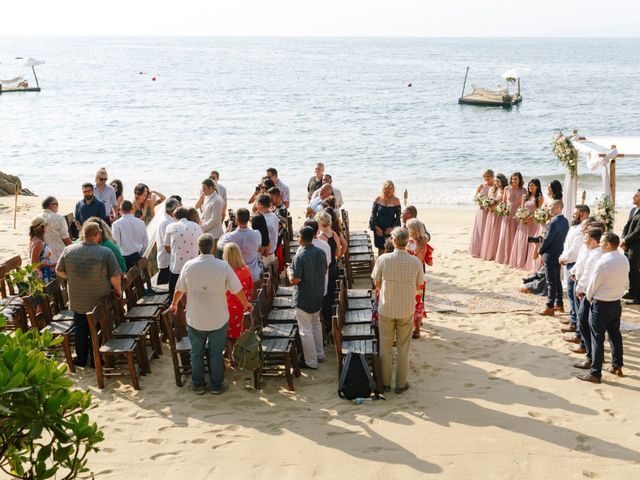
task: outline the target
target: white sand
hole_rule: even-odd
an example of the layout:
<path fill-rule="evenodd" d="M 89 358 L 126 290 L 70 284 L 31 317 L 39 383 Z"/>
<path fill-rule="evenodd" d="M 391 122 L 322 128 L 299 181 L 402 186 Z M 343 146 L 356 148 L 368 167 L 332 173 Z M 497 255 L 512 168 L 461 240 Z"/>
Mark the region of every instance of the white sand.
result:
<path fill-rule="evenodd" d="M 529 313 L 470 314 L 462 307 L 455 313 L 430 313 L 420 340 L 412 342 L 410 390 L 402 395 L 388 394 L 386 400 L 359 407 L 337 397 L 337 366 L 333 350 L 327 346 L 328 361 L 295 381 L 296 393 L 286 392 L 284 379 L 267 378 L 263 392 L 245 390 L 245 373 L 226 372 L 231 388 L 222 396 L 195 396 L 188 387 L 176 388 L 167 347 L 161 359 L 152 362 L 152 374 L 141 379 L 141 391 L 111 379 L 103 391 L 97 390 L 92 369 L 75 375 L 78 387 L 91 389 L 97 406 L 90 416 L 101 425 L 106 437 L 100 453 L 91 456 L 89 465 L 99 478 L 203 479 L 208 478 L 294 479 L 309 478 L 353 479 L 358 478 L 411 479 L 433 474 L 452 479 L 577 478 L 631 479 L 640 477 L 640 332 L 625 333 L 625 378 L 619 379 L 605 372 L 600 386 L 574 380 L 572 364 L 581 358 L 569 353 L 561 337 L 558 320 Z M 516 293 L 523 273 L 469 257 L 466 251 L 473 215 L 471 210 L 439 210 L 417 205 L 432 234 L 435 250 L 434 267 L 429 271 L 428 291 L 462 303 L 481 294 L 484 304 L 510 307 L 531 299 Z M 21 199 L 17 231 L 12 231 L 12 199 L 0 200 L 0 259 L 15 253 L 26 254 L 28 222 L 38 210 L 39 199 Z M 640 323 L 640 309 L 625 307 L 622 321 Z M 351 212 L 353 228 L 364 228 L 369 212 Z M 61 212 L 71 211 L 73 202 L 65 201 Z"/>

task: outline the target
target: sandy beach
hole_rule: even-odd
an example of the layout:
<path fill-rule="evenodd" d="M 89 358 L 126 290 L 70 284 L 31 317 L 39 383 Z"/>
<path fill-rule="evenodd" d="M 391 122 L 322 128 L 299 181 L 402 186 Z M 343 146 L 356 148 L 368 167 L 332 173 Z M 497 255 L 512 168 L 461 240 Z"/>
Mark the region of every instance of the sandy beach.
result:
<path fill-rule="evenodd" d="M 410 388 L 404 395 L 388 394 L 386 399 L 359 406 L 338 397 L 336 360 L 333 346 L 326 347 L 328 360 L 316 371 L 305 371 L 295 382 L 296 392 L 286 392 L 284 379 L 267 378 L 262 392 L 245 388 L 245 372 L 226 371 L 230 389 L 221 397 L 195 395 L 188 387 L 175 387 L 169 352 L 151 364 L 152 374 L 142 378 L 140 392 L 117 380 L 109 380 L 104 390 L 96 389 L 93 369 L 73 375 L 78 387 L 92 392 L 96 407 L 90 414 L 106 434 L 99 453 L 90 456 L 89 465 L 98 478 L 206 479 L 211 478 L 291 479 L 312 478 L 350 479 L 357 478 L 411 479 L 437 475 L 451 479 L 637 478 L 640 474 L 640 331 L 624 333 L 625 378 L 618 378 L 604 372 L 601 386 L 575 380 L 572 365 L 581 358 L 569 353 L 561 335 L 559 319 L 536 315 L 542 299 L 517 293 L 523 272 L 510 270 L 499 264 L 471 258 L 466 252 L 474 213 L 472 209 L 438 209 L 418 204 L 419 217 L 428 225 L 435 250 L 433 267 L 428 272 L 427 288 L 433 310 L 422 326 L 423 336 L 412 342 Z M 40 198 L 21 197 L 16 231 L 13 227 L 13 198 L 0 199 L 0 259 L 27 253 L 29 220 L 40 211 Z M 350 210 L 352 230 L 363 230 L 369 217 L 368 209 Z M 622 323 L 640 323 L 640 308 L 624 307 Z M 72 212 L 74 200 L 61 198 L 60 213 Z M 293 206 L 294 225 L 299 225 L 302 205 Z M 621 229 L 623 216 L 619 216 L 617 230 Z M 610 359 L 607 345 L 605 368 Z"/>

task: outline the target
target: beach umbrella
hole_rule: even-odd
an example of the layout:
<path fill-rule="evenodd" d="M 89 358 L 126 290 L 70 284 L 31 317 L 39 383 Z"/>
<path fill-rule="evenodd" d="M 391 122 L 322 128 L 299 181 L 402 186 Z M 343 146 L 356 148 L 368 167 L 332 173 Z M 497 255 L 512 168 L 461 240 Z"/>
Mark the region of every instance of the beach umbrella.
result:
<path fill-rule="evenodd" d="M 24 62 L 23 67 L 32 68 L 41 65 L 45 63 L 45 61 L 36 59 L 30 57 Z"/>

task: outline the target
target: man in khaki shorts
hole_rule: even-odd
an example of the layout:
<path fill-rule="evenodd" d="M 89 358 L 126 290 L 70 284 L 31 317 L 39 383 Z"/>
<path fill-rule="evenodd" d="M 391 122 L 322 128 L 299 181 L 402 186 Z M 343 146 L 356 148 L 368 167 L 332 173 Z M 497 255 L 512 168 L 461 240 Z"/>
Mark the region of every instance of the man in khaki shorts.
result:
<path fill-rule="evenodd" d="M 406 248 L 409 237 L 407 229 L 402 227 L 396 227 L 390 235 L 394 246 L 394 252 L 381 255 L 377 260 L 372 275 L 377 288 L 381 290 L 378 308 L 379 320 L 380 354 L 382 369 L 382 377 L 383 389 L 388 392 L 391 386 L 394 333 L 397 344 L 396 393 L 402 393 L 410 387 L 407 381 L 409 366 L 409 355 L 416 290 L 424 283 L 422 265 L 418 259 L 408 254 Z"/>

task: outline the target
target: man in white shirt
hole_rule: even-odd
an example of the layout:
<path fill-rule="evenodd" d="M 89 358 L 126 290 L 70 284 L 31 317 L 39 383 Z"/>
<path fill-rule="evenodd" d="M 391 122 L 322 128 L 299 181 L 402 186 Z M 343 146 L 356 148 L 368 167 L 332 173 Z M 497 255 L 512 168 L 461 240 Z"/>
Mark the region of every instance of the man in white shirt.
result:
<path fill-rule="evenodd" d="M 199 256 L 186 262 L 182 268 L 173 297 L 171 308 L 175 314 L 179 302 L 183 295 L 187 294 L 186 318 L 191 349 L 192 382 L 194 391 L 199 394 L 207 392 L 204 376 L 205 347 L 208 351 L 210 372 L 209 392 L 213 394 L 221 394 L 229 387 L 224 381 L 223 351 L 226 345 L 229 315 L 226 295 L 227 291 L 237 296 L 246 311 L 252 311 L 252 306 L 244 294 L 241 283 L 232 268 L 225 262 L 215 258 L 213 254 L 215 241 L 211 234 L 203 234 L 198 239 Z"/>
<path fill-rule="evenodd" d="M 188 209 L 180 206 L 175 212 L 175 217 L 177 221 L 168 225 L 166 229 L 164 247 L 166 251 L 170 253 L 169 272 L 169 295 L 172 299 L 176 284 L 182 268 L 187 261 L 197 257 L 198 253 L 198 239 L 203 233 L 200 225 L 187 219 L 188 213 Z"/>
<path fill-rule="evenodd" d="M 59 208 L 57 199 L 49 195 L 42 203 L 43 210 L 42 215 L 45 218 L 47 226 L 44 233 L 44 241 L 48 244 L 52 251 L 52 260 L 55 264 L 66 246 L 72 244 L 68 229 L 68 225 L 64 217 L 57 213 Z"/>
<path fill-rule="evenodd" d="M 108 175 L 106 169 L 103 167 L 97 171 L 95 179 L 96 182 L 94 190 L 94 197 L 99 200 L 104 204 L 107 215 L 111 221 L 118 217 L 117 204 L 115 190 L 112 186 L 107 183 L 108 179 Z"/>
<path fill-rule="evenodd" d="M 623 362 L 623 344 L 620 329 L 621 305 L 620 300 L 624 295 L 628 279 L 629 269 L 629 261 L 618 249 L 621 240 L 614 232 L 608 232 L 602 235 L 601 244 L 604 253 L 596 265 L 594 273 L 587 288 L 585 296 L 591 303 L 591 313 L 589 321 L 592 344 L 592 362 L 589 373 L 576 375 L 581 380 L 600 384 L 602 366 L 604 359 L 604 346 L 605 332 L 608 336 L 611 348 L 612 361 L 608 372 L 618 376 L 623 376 L 622 370 Z"/>
<path fill-rule="evenodd" d="M 266 176 L 273 182 L 274 186 L 280 190 L 281 196 L 282 201 L 286 208 L 289 208 L 290 202 L 290 194 L 289 187 L 286 185 L 279 179 L 277 170 L 274 168 L 268 168 L 266 171 Z"/>
<path fill-rule="evenodd" d="M 263 262 L 265 267 L 271 265 L 275 260 L 275 252 L 277 248 L 278 240 L 278 233 L 279 221 L 276 215 L 270 210 L 271 204 L 270 196 L 267 194 L 260 194 L 257 199 L 256 204 L 257 212 L 263 216 L 267 226 L 269 237 L 269 245 L 268 250 L 263 257 Z"/>
<path fill-rule="evenodd" d="M 168 226 L 175 221 L 174 212 L 180 205 L 179 201 L 174 198 L 169 198 L 165 203 L 165 212 L 157 227 L 155 240 L 157 248 L 157 262 L 159 270 L 157 280 L 157 285 L 164 285 L 168 284 L 169 278 L 169 273 L 170 253 L 166 251 L 164 247 L 166 238 L 166 230 Z"/>
<path fill-rule="evenodd" d="M 219 240 L 217 247 L 221 251 L 227 243 L 232 242 L 239 246 L 243 259 L 250 271 L 254 282 L 258 281 L 262 272 L 262 264 L 260 261 L 261 235 L 259 231 L 249 228 L 248 225 L 250 217 L 249 209 L 239 208 L 236 213 L 238 228 L 234 231 L 225 233 Z"/>
<path fill-rule="evenodd" d="M 207 178 L 202 183 L 202 196 L 204 196 L 201 208 L 202 222 L 201 226 L 203 233 L 210 233 L 216 241 L 221 237 L 224 232 L 222 225 L 223 201 L 221 197 L 217 192 L 217 186 L 213 180 Z"/>
<path fill-rule="evenodd" d="M 595 228 L 590 228 L 584 236 L 586 246 L 588 250 L 583 271 L 576 282 L 575 289 L 576 299 L 578 303 L 578 320 L 576 336 L 565 340 L 580 344 L 579 348 L 571 349 L 575 353 L 585 353 L 587 358 L 587 362 L 574 365 L 578 368 L 590 368 L 591 364 L 591 338 L 589 326 L 590 306 L 590 302 L 586 299 L 585 294 L 588 285 L 594 273 L 596 265 L 603 253 L 600 244 L 602 234 L 602 230 Z"/>
<path fill-rule="evenodd" d="M 137 218 L 133 214 L 133 206 L 130 201 L 126 200 L 121 204 L 122 217 L 114 222 L 112 229 L 114 239 L 119 246 L 125 261 L 128 270 L 139 260 L 146 249 L 149 242 L 146 226 L 143 221 Z"/>
<path fill-rule="evenodd" d="M 331 185 L 331 194 L 336 198 L 337 208 L 341 208 L 343 204 L 343 198 L 340 190 L 339 190 L 332 185 L 332 177 L 328 174 L 324 174 L 322 182 L 323 182 L 323 185 L 327 184 Z M 312 199 L 320 195 L 320 187 L 312 193 Z"/>
<path fill-rule="evenodd" d="M 218 192 L 221 197 L 223 201 L 223 208 L 222 219 L 224 220 L 226 214 L 227 208 L 227 191 L 226 187 L 222 185 L 219 181 L 220 176 L 218 171 L 214 170 L 210 174 L 210 178 L 216 183 Z"/>
<path fill-rule="evenodd" d="M 590 208 L 586 205 L 577 205 L 572 213 L 571 222 L 571 226 L 565 240 L 564 248 L 559 260 L 561 265 L 565 267 L 566 278 L 567 282 L 567 294 L 569 301 L 569 315 L 570 323 L 574 328 L 574 332 L 577 324 L 577 303 L 575 299 L 575 287 L 574 282 L 569 274 L 577 259 L 580 248 L 584 243 L 584 235 L 582 231 L 582 225 L 590 215 Z"/>
<path fill-rule="evenodd" d="M 327 198 L 331 196 L 332 188 L 330 184 L 325 184 L 319 189 L 319 193 L 317 197 L 313 198 L 310 202 L 307 208 L 307 217 L 313 216 L 323 210 L 323 203 Z"/>

